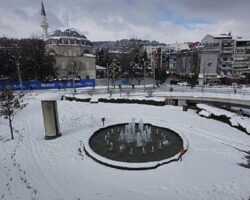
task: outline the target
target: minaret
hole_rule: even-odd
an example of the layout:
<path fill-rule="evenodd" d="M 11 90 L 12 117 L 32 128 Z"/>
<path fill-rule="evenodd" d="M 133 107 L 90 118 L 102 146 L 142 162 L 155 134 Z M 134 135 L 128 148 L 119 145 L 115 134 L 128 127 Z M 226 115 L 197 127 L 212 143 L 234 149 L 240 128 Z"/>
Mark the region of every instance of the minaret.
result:
<path fill-rule="evenodd" d="M 43 2 L 41 2 L 41 27 L 43 31 L 43 38 L 45 41 L 48 37 L 48 24 L 46 18 L 46 13 L 45 11 Z"/>

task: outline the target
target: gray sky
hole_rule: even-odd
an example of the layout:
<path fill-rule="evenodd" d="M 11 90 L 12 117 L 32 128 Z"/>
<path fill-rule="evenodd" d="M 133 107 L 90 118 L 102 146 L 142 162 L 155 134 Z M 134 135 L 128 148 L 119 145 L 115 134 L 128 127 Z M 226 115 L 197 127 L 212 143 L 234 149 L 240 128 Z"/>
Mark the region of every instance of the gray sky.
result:
<path fill-rule="evenodd" d="M 228 33 L 230 30 L 234 36 L 241 36 L 250 39 L 250 28 L 248 20 L 250 19 L 250 0 L 154 0 L 43 0 L 47 14 L 47 18 L 51 31 L 64 27 L 68 19 L 70 27 L 76 28 L 85 34 L 91 41 L 108 40 L 116 40 L 124 38 L 136 38 L 154 40 L 169 43 L 188 41 L 199 41 L 208 33 L 213 34 Z M 28 37 L 32 36 L 39 37 L 42 33 L 40 26 L 40 14 L 41 0 L 0 0 L 0 35 L 10 37 Z"/>

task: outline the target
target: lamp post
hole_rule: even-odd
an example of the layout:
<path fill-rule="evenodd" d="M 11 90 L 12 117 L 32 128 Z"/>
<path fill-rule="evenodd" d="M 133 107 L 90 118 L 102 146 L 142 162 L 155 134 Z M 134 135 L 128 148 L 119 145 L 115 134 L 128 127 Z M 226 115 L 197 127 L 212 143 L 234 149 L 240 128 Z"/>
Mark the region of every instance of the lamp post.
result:
<path fill-rule="evenodd" d="M 108 87 L 107 89 L 109 93 L 109 64 L 108 63 L 106 64 L 107 68 L 106 66 L 107 73 Z"/>
<path fill-rule="evenodd" d="M 151 68 L 153 71 L 153 88 L 155 88 L 155 64 L 153 64 L 153 60 L 155 52 L 153 51 L 152 50 L 151 57 Z"/>
<path fill-rule="evenodd" d="M 76 92 L 75 82 L 76 72 L 76 68 L 75 63 L 72 63 L 72 67 L 73 79 L 73 83 L 74 95 Z"/>
<path fill-rule="evenodd" d="M 21 92 L 23 92 L 23 84 L 21 74 L 20 68 L 20 64 L 18 60 L 17 63 L 17 65 L 18 77 L 21 89 Z"/>
<path fill-rule="evenodd" d="M 145 81 L 145 66 L 146 68 L 145 64 L 146 66 L 146 62 L 143 58 L 143 72 L 144 86 L 144 92 L 146 88 Z"/>
<path fill-rule="evenodd" d="M 20 65 L 20 50 L 21 49 L 17 48 L 16 56 L 15 60 L 16 58 L 17 73 L 18 75 L 19 85 L 21 89 L 21 92 L 23 92 L 23 83 L 21 74 Z"/>

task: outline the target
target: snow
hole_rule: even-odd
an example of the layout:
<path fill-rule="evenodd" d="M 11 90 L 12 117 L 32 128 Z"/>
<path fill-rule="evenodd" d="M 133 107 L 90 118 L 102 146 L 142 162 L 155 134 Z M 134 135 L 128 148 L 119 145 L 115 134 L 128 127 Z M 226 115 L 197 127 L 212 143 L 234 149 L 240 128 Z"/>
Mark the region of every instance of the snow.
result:
<path fill-rule="evenodd" d="M 41 99 L 50 98 L 55 92 L 34 92 L 25 95 L 28 106 L 18 113 L 14 120 L 15 132 L 15 140 L 11 141 L 8 126 L 8 122 L 0 117 L 0 199 L 35 199 L 44 200 L 51 199 L 55 200 L 64 199 L 124 200 L 131 199 L 145 200 L 158 199 L 185 199 L 190 200 L 223 199 L 227 200 L 234 199 L 248 199 L 250 194 L 250 170 L 237 164 L 246 163 L 244 151 L 250 151 L 250 137 L 246 134 L 221 122 L 200 117 L 191 109 L 184 113 L 181 107 L 167 106 L 154 106 L 130 104 L 120 104 L 102 103 L 94 104 L 79 102 L 57 101 L 60 125 L 62 136 L 54 140 L 44 140 L 44 130 L 41 106 Z M 189 150 L 183 157 L 183 162 L 174 162 L 161 166 L 154 170 L 138 171 L 130 171 L 114 169 L 100 164 L 84 154 L 82 148 L 88 140 L 90 134 L 102 127 L 101 117 L 106 117 L 106 126 L 118 123 L 129 122 L 132 118 L 141 119 L 155 125 L 167 127 L 186 137 L 189 143 Z"/>
<path fill-rule="evenodd" d="M 200 116 L 202 111 L 203 116 L 209 117 L 212 113 L 213 114 L 216 116 L 222 116 L 224 115 L 228 117 L 232 126 L 237 126 L 239 125 L 246 129 L 246 130 L 250 135 L 250 118 L 248 117 L 238 116 L 236 113 L 222 109 L 207 105 L 203 104 L 197 104 L 197 107 L 204 110 L 199 112 Z"/>
<path fill-rule="evenodd" d="M 84 38 L 77 37 L 67 36 L 51 36 L 47 39 L 56 39 L 57 40 L 65 38 L 66 39 L 74 39 L 79 40 L 88 41 L 88 39 Z"/>
<path fill-rule="evenodd" d="M 95 58 L 95 55 L 91 54 L 84 53 L 86 54 L 83 55 L 87 57 L 91 57 Z"/>
<path fill-rule="evenodd" d="M 96 65 L 96 70 L 106 70 L 106 68 L 98 65 Z"/>
<path fill-rule="evenodd" d="M 209 117 L 211 116 L 211 113 L 207 111 L 203 110 L 202 109 L 199 113 L 200 116 Z"/>
<path fill-rule="evenodd" d="M 87 94 L 78 94 L 74 95 L 74 96 L 75 97 L 81 99 L 91 98 L 90 102 L 99 102 L 97 101 L 101 98 L 106 99 L 114 99 L 118 100 L 121 99 L 138 100 L 152 100 L 156 101 L 161 102 L 166 100 L 165 97 L 147 97 L 147 94 L 138 92 L 137 93 L 133 93 L 128 95 L 124 93 L 118 94 L 120 93 L 116 93 L 111 96 L 108 94 L 92 94 L 91 96 Z M 67 94 L 64 96 L 69 97 L 73 97 L 73 96 L 72 94 Z"/>
<path fill-rule="evenodd" d="M 90 100 L 91 103 L 98 103 L 99 99 L 99 98 L 95 96 L 94 98 L 93 96 Z"/>

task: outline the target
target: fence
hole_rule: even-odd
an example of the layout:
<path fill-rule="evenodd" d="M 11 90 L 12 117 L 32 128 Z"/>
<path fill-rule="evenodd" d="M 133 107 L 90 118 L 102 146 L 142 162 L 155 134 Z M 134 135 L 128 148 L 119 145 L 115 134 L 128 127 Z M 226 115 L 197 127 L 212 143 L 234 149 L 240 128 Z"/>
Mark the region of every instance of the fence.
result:
<path fill-rule="evenodd" d="M 52 89 L 60 89 L 71 88 L 76 87 L 74 88 L 87 87 L 95 87 L 95 79 L 90 79 L 86 80 L 77 80 L 73 82 L 72 80 L 70 81 L 23 81 L 22 84 L 22 89 L 25 90 L 33 90 Z M 21 90 L 21 87 L 20 82 L 0 82 L 0 91 L 4 89 L 5 87 L 9 86 L 13 88 L 15 90 Z"/>

